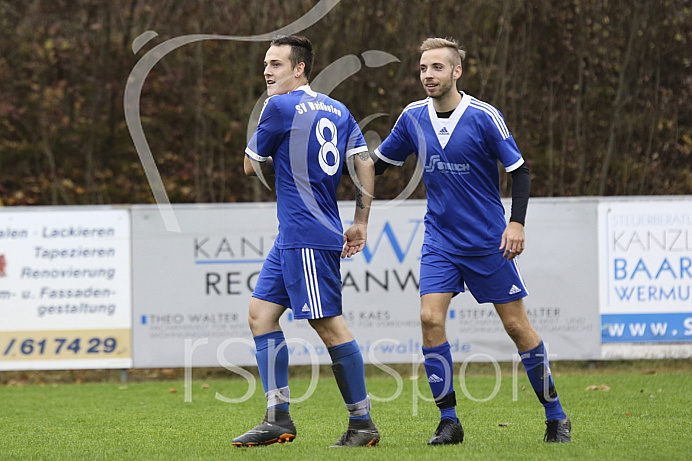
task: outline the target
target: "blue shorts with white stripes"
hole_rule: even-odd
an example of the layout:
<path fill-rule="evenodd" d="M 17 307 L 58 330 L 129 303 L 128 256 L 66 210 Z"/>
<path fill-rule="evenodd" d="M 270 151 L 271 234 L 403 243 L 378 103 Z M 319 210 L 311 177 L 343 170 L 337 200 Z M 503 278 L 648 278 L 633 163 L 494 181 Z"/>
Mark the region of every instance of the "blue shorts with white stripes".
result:
<path fill-rule="evenodd" d="M 341 277 L 340 270 L 340 251 L 299 248 L 291 249 L 280 249 L 273 247 L 267 256 L 260 273 L 253 293 L 253 297 L 281 305 L 293 310 L 294 319 L 315 319 L 342 315 Z"/>
<path fill-rule="evenodd" d="M 420 276 L 420 294 L 439 293 L 455 293 L 464 292 L 464 284 L 468 288 L 478 303 L 487 303 L 504 304 L 527 296 L 528 292 L 518 267 L 518 257 L 508 262 L 502 255 L 502 251 L 482 256 L 460 256 L 446 252 L 430 245 L 424 244 L 422 250 Z"/>

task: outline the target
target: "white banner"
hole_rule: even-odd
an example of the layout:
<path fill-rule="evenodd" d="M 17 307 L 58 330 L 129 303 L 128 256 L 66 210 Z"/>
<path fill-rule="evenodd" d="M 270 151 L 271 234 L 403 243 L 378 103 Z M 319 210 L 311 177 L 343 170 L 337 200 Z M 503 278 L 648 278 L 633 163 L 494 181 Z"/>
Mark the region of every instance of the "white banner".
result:
<path fill-rule="evenodd" d="M 0 370 L 254 365 L 254 347 L 247 321 L 248 305 L 259 270 L 277 234 L 275 203 L 175 205 L 174 212 L 182 231 L 168 231 L 156 206 L 109 207 L 37 207 L 0 209 Z M 532 199 L 526 223 L 527 249 L 519 261 L 530 294 L 525 301 L 530 320 L 549 347 L 552 360 L 583 360 L 631 357 L 620 351 L 629 344 L 647 346 L 637 357 L 654 357 L 656 350 L 666 357 L 671 346 L 689 348 L 692 342 L 692 198 L 639 199 Z M 371 215 L 367 248 L 353 259 L 341 261 L 344 316 L 369 363 L 416 363 L 421 357 L 418 283 L 420 250 L 423 241 L 425 201 L 406 201 L 393 208 L 377 201 Z M 468 292 L 453 298 L 446 327 L 455 361 L 478 360 L 510 361 L 515 351 L 491 304 L 478 305 Z M 293 364 L 330 363 L 327 351 L 307 321 L 294 321 L 289 310 L 282 318 Z M 353 202 L 340 203 L 345 228 L 353 214 Z"/>
<path fill-rule="evenodd" d="M 221 366 L 223 357 L 235 365 L 250 365 L 254 363 L 254 351 L 247 344 L 253 344 L 247 320 L 248 308 L 253 288 L 263 262 L 276 236 L 275 204 L 238 204 L 240 205 L 191 206 L 179 205 L 174 207 L 175 216 L 181 228 L 180 232 L 167 231 L 158 208 L 154 206 L 133 206 L 132 213 L 133 241 L 133 300 L 134 312 L 133 339 L 135 347 L 135 367 Z"/>
<path fill-rule="evenodd" d="M 599 205 L 600 229 L 599 244 L 602 339 L 603 343 L 618 342 L 687 342 L 692 340 L 692 200 L 664 200 L 627 202 L 603 202 Z"/>
<path fill-rule="evenodd" d="M 130 228 L 129 211 L 82 208 L 28 208 L 17 211 L 6 209 L 0 211 L 0 310 L 2 318 L 0 325 L 0 369 L 129 368 L 132 364 L 131 331 Z"/>
<path fill-rule="evenodd" d="M 248 304 L 262 263 L 273 243 L 277 228 L 275 203 L 216 205 L 212 207 L 174 206 L 174 212 L 182 232 L 168 232 L 155 206 L 133 206 L 134 345 L 136 367 L 220 366 L 226 364 L 245 366 L 255 364 L 252 336 L 247 323 Z M 368 363 L 417 363 L 421 356 L 420 301 L 418 288 L 420 255 L 424 231 L 425 202 L 411 200 L 390 209 L 377 202 L 371 213 L 367 246 L 363 252 L 341 263 L 344 318 L 359 344 Z M 522 256 L 522 271 L 531 293 L 526 302 L 531 321 L 558 359 L 600 359 L 596 271 L 575 274 L 563 266 L 566 259 L 581 267 L 596 266 L 595 254 L 583 252 L 584 245 L 594 245 L 596 239 L 594 203 L 566 205 L 553 201 L 536 201 L 532 206 L 526 259 Z M 510 361 L 516 352 L 492 305 L 478 305 L 468 292 L 453 298 L 447 323 L 447 331 L 455 361 L 476 360 Z M 291 364 L 331 363 L 326 349 L 307 321 L 295 321 L 289 309 L 281 320 L 288 342 Z M 340 207 L 345 229 L 354 211 L 354 202 L 342 202 Z M 571 290 L 585 290 L 585 297 L 564 296 Z M 567 230 L 554 228 L 557 219 Z M 565 260 L 553 257 L 559 251 Z"/>

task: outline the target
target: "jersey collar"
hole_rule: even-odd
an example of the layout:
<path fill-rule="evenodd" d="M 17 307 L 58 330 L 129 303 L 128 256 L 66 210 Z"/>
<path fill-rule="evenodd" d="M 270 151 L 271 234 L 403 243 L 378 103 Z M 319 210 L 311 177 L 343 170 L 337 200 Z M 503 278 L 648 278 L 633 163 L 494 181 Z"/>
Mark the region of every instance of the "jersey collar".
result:
<path fill-rule="evenodd" d="M 317 93 L 310 88 L 309 84 L 307 84 L 299 87 L 292 91 L 302 91 L 309 95 L 313 97 L 317 97 Z"/>
<path fill-rule="evenodd" d="M 438 118 L 434 107 L 432 98 L 428 98 L 428 112 L 431 123 L 440 144 L 443 149 L 445 148 L 454 130 L 463 114 L 470 103 L 472 98 L 461 91 L 462 99 L 450 117 L 446 119 L 442 119 Z"/>

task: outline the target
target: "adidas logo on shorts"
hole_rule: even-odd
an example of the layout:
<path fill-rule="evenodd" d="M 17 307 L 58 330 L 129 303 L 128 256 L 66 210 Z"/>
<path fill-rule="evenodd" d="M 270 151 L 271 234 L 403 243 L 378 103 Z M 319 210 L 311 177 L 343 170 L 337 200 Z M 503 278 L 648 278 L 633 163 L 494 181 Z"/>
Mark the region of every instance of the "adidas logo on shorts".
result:
<path fill-rule="evenodd" d="M 441 378 L 435 374 L 432 374 L 428 379 L 429 383 L 438 383 L 443 382 L 442 378 Z"/>
<path fill-rule="evenodd" d="M 310 310 L 306 302 L 302 308 L 302 312 L 309 312 Z"/>
<path fill-rule="evenodd" d="M 522 290 L 515 285 L 513 285 L 510 290 L 509 293 L 511 295 L 513 295 L 517 293 L 520 293 Z"/>

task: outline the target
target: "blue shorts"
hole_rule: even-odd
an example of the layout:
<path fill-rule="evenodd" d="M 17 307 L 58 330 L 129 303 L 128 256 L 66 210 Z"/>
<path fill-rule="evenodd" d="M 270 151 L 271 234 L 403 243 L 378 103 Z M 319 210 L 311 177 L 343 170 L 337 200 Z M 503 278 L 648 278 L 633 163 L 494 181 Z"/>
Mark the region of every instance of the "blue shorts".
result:
<path fill-rule="evenodd" d="M 504 304 L 527 296 L 528 292 L 520 273 L 516 256 L 512 261 L 507 261 L 502 255 L 501 251 L 490 255 L 478 256 L 461 256 L 448 253 L 428 245 L 423 245 L 422 251 L 420 275 L 420 294 L 439 293 L 455 293 L 464 292 L 464 284 L 468 288 L 476 300 L 480 303 L 487 303 Z"/>
<path fill-rule="evenodd" d="M 340 272 L 340 251 L 309 249 L 278 249 L 274 246 L 270 251 L 262 267 L 253 293 L 253 297 L 291 308 L 295 319 L 316 319 L 342 315 L 341 277 Z"/>

